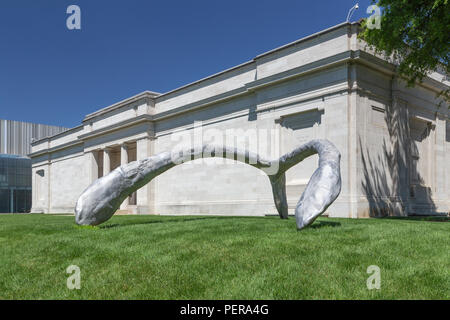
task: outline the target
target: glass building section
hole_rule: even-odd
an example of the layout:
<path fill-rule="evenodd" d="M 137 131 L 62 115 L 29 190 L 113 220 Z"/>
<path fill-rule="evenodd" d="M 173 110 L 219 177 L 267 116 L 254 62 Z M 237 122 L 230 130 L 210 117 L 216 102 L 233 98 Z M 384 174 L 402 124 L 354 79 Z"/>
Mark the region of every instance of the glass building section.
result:
<path fill-rule="evenodd" d="M 27 157 L 31 150 L 31 141 L 37 140 L 63 132 L 68 129 L 62 127 L 9 120 L 0 120 L 0 213 L 22 213 L 31 211 L 32 191 L 32 166 L 31 159 Z"/>
<path fill-rule="evenodd" d="M 4 154 L 0 154 L 0 213 L 6 213 L 15 212 L 20 213 L 29 212 L 31 208 L 31 159 L 24 157 Z"/>

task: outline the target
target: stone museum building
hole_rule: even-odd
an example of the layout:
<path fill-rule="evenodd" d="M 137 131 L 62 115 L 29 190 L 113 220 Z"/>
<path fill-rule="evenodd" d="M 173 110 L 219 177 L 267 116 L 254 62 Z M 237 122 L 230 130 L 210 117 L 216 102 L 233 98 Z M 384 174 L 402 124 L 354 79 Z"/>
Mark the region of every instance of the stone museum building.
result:
<path fill-rule="evenodd" d="M 8 120 L 0 120 L 0 213 L 22 213 L 29 212 L 31 208 L 32 192 L 31 159 L 27 157 L 31 150 L 31 143 L 33 139 L 38 139 L 61 132 L 68 128 Z"/>
<path fill-rule="evenodd" d="M 80 194 L 95 180 L 121 165 L 173 149 L 180 143 L 177 133 L 194 133 L 200 122 L 204 142 L 208 140 L 207 133 L 216 136 L 234 129 L 235 138 L 253 139 L 255 131 L 259 144 L 269 144 L 272 152 L 277 157 L 312 139 L 329 139 L 341 152 L 342 191 L 325 213 L 332 217 L 361 217 L 395 215 L 448 215 L 450 208 L 450 114 L 448 107 L 436 95 L 450 85 L 445 73 L 434 72 L 412 89 L 395 75 L 395 65 L 375 54 L 357 39 L 359 23 L 343 23 L 260 55 L 245 63 L 163 94 L 146 91 L 85 116 L 79 126 L 32 143 L 32 212 L 73 213 L 75 204 Z M 162 214 L 263 215 L 277 214 L 268 178 L 257 169 L 231 160 L 199 159 L 177 166 L 162 174 L 124 201 L 119 212 L 137 214 Z M 287 195 L 291 214 L 317 164 L 317 154 L 288 170 L 286 178 Z"/>

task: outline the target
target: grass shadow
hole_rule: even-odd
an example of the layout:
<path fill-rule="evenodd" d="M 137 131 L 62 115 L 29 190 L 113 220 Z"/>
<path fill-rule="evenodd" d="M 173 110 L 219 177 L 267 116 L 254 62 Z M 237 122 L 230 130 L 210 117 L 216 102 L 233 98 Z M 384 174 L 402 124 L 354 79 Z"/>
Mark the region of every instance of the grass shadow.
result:
<path fill-rule="evenodd" d="M 341 223 L 340 222 L 324 221 L 315 221 L 313 224 L 308 227 L 308 228 L 317 229 L 324 227 L 341 227 Z"/>
<path fill-rule="evenodd" d="M 431 222 L 450 222 L 450 217 L 446 216 L 414 216 L 400 217 L 390 216 L 388 217 L 382 217 L 378 219 L 382 219 L 399 220 L 410 220 L 414 221 Z"/>
<path fill-rule="evenodd" d="M 98 227 L 101 229 L 109 229 L 113 228 L 129 226 L 136 225 L 142 225 L 160 223 L 177 223 L 191 221 L 205 220 L 208 219 L 208 220 L 226 218 L 234 218 L 232 217 L 197 217 L 181 218 L 182 217 L 175 219 L 162 219 L 154 220 L 142 221 L 130 222 L 120 223 L 108 224 L 100 226 Z"/>
<path fill-rule="evenodd" d="M 108 229 L 128 226 L 137 225 L 142 225 L 160 223 L 176 223 L 192 221 L 207 220 L 230 220 L 243 219 L 247 220 L 252 219 L 258 220 L 257 219 L 265 218 L 258 216 L 209 216 L 211 217 L 205 216 L 185 216 L 187 217 L 179 216 L 168 218 L 171 216 L 161 216 L 161 219 L 154 219 L 154 215 L 151 220 L 129 221 L 121 223 L 113 223 L 97 226 L 97 228 L 102 229 Z M 274 217 L 278 217 L 278 215 L 274 215 Z"/>

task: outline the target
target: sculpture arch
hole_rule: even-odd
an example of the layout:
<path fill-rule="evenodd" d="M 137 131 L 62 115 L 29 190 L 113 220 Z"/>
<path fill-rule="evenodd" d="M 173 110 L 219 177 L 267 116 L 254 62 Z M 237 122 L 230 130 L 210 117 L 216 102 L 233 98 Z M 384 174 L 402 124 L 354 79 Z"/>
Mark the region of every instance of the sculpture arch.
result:
<path fill-rule="evenodd" d="M 334 145 L 327 140 L 313 140 L 276 159 L 269 160 L 249 151 L 207 144 L 200 149 L 188 149 L 178 153 L 164 152 L 143 160 L 136 161 L 120 166 L 105 176 L 93 182 L 80 196 L 75 206 L 75 222 L 80 225 L 97 225 L 109 220 L 127 197 L 159 175 L 173 167 L 190 159 L 233 155 L 234 159 L 250 165 L 264 171 L 276 164 L 278 168 L 277 172 L 268 176 L 272 189 L 275 205 L 279 214 L 280 218 L 286 219 L 288 215 L 285 182 L 285 172 L 290 168 L 313 154 L 319 154 L 319 167 L 315 170 L 297 204 L 295 212 L 298 231 L 309 225 L 332 204 L 339 194 L 341 189 L 340 162 L 340 153 Z"/>

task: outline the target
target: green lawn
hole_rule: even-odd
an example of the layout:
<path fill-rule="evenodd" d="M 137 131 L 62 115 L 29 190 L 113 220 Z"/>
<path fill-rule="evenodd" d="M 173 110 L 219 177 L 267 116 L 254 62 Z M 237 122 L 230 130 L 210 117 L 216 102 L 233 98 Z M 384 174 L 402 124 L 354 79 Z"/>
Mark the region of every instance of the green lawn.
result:
<path fill-rule="evenodd" d="M 69 216 L 37 215 L 0 215 L 0 299 L 244 299 L 449 299 L 450 282 L 449 230 L 448 218 L 443 218 L 440 222 L 408 219 L 363 219 L 357 220 L 320 218 L 309 228 L 297 233 L 294 219 L 282 220 L 276 217 L 156 216 L 116 216 L 100 227 L 79 227 L 74 224 L 74 218 Z M 366 286 L 367 268 L 372 264 L 381 268 L 381 290 L 368 290 Z M 68 265 L 78 265 L 81 270 L 81 290 L 69 290 L 66 286 Z"/>

